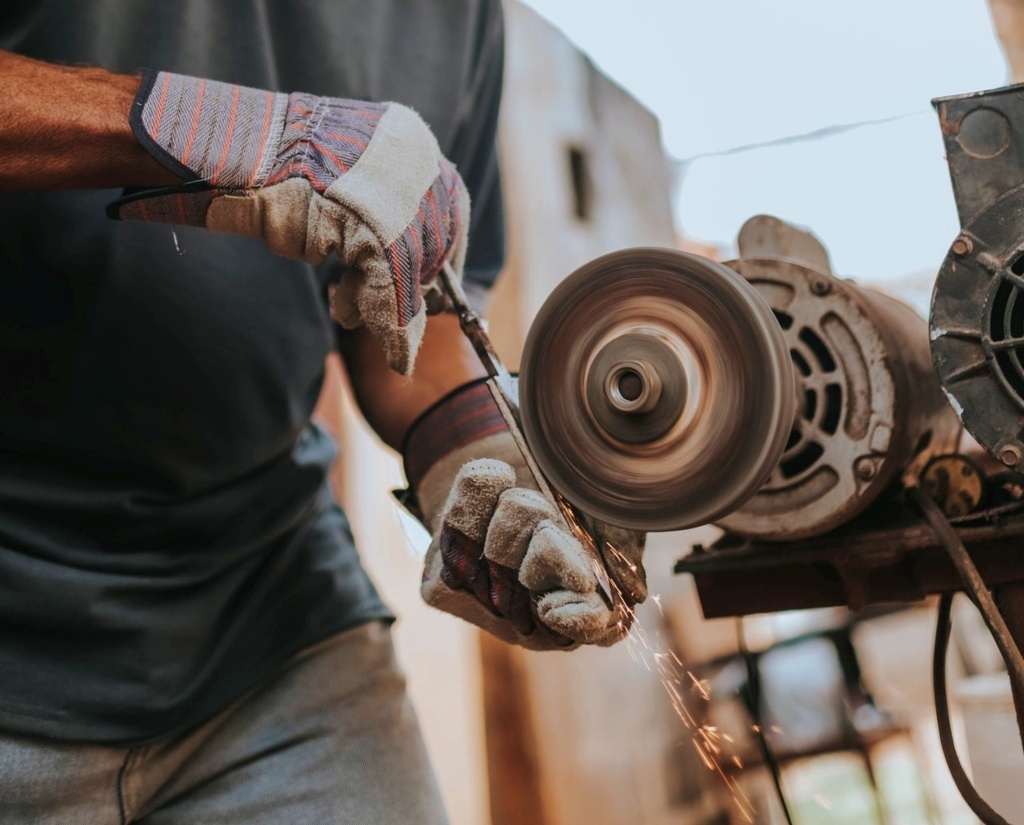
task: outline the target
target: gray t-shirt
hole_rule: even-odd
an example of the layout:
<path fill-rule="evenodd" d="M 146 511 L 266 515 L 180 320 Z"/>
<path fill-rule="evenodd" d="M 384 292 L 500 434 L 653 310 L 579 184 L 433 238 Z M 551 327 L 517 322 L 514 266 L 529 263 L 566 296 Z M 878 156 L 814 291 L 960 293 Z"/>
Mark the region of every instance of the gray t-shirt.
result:
<path fill-rule="evenodd" d="M 0 195 L 0 729 L 97 742 L 143 742 L 192 725 L 218 711 L 297 651 L 335 632 L 389 614 L 360 566 L 345 517 L 331 501 L 325 480 L 335 445 L 309 420 L 337 330 L 329 320 L 324 296 L 331 265 L 316 268 L 274 256 L 255 240 L 178 227 L 179 256 L 168 226 L 109 221 L 103 208 L 121 193 L 109 190 Z M 8 0 L 0 6 L 0 48 L 64 64 L 97 65 L 121 72 L 162 69 L 267 89 L 406 103 L 421 112 L 467 181 L 474 202 L 467 279 L 488 285 L 503 259 L 502 219 L 494 140 L 501 84 L 502 26 L 498 0 L 174 0 Z"/>

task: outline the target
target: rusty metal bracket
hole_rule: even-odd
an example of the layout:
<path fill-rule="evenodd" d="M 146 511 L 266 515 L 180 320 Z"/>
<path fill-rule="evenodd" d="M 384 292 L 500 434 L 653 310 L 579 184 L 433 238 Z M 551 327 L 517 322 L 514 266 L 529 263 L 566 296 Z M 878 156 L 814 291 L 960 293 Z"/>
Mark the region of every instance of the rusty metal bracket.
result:
<path fill-rule="evenodd" d="M 692 573 L 705 617 L 710 618 L 843 605 L 856 609 L 875 603 L 908 603 L 922 600 L 929 595 L 962 590 L 962 582 L 930 525 L 905 506 L 896 490 L 853 521 L 826 534 L 809 539 L 780 543 L 752 540 L 726 534 L 708 548 L 698 547 L 675 563 L 675 573 Z M 967 546 L 987 587 L 1024 581 L 1024 502 L 1017 501 L 990 507 L 950 521 L 960 539 Z"/>

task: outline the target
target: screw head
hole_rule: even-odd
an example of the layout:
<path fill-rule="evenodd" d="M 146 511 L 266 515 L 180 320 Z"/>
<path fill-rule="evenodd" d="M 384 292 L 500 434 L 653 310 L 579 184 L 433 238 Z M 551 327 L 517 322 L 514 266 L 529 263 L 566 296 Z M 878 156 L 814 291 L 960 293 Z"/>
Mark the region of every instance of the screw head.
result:
<path fill-rule="evenodd" d="M 870 458 L 859 458 L 853 467 L 858 478 L 864 481 L 868 481 L 874 478 L 876 471 L 874 463 Z"/>
<path fill-rule="evenodd" d="M 998 456 L 1000 461 L 1005 465 L 1010 467 L 1014 467 L 1020 462 L 1021 456 L 1021 449 L 1015 445 L 1007 445 L 1001 449 Z"/>
<path fill-rule="evenodd" d="M 831 285 L 827 279 L 823 278 L 815 278 L 810 285 L 810 289 L 813 294 L 820 296 L 828 294 L 831 290 Z"/>
<path fill-rule="evenodd" d="M 952 247 L 953 253 L 959 256 L 967 255 L 972 251 L 973 247 L 972 241 L 967 236 L 960 236 L 953 242 Z"/>

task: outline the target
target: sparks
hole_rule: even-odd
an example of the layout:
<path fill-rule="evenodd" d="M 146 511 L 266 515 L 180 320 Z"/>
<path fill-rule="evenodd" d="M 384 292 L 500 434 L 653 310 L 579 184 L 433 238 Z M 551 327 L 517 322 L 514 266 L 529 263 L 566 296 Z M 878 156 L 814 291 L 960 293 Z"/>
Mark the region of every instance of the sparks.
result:
<path fill-rule="evenodd" d="M 650 670 L 658 673 L 673 710 L 690 733 L 691 742 L 703 764 L 721 779 L 731 794 L 737 809 L 746 822 L 753 823 L 755 810 L 735 778 L 726 771 L 719 759 L 724 756 L 721 742 L 732 742 L 731 738 L 719 731 L 716 726 L 700 723 L 689 709 L 681 688 L 684 683 L 704 701 L 710 700 L 710 685 L 687 669 L 674 651 L 664 649 L 657 638 L 652 640 L 643 627 L 635 613 L 617 592 L 617 599 L 625 617 L 629 620 L 630 629 L 625 640 L 630 657 L 643 663 Z M 732 765 L 742 769 L 742 762 L 735 755 L 728 758 Z M 610 551 L 628 563 L 616 549 L 609 544 Z M 660 601 L 654 597 L 660 611 Z"/>
<path fill-rule="evenodd" d="M 655 594 L 650 597 L 656 606 L 660 614 L 664 617 L 664 611 L 662 606 L 661 599 L 660 595 Z"/>
<path fill-rule="evenodd" d="M 687 674 L 692 682 L 692 690 L 700 695 L 703 700 L 710 701 L 710 690 L 708 682 L 705 680 L 700 679 L 691 671 L 687 671 Z"/>

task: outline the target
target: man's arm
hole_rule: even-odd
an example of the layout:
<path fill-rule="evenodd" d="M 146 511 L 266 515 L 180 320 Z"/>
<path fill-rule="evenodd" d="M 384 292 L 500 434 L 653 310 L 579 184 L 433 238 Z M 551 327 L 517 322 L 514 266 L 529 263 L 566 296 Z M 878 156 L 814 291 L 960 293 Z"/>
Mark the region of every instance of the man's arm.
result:
<path fill-rule="evenodd" d="M 158 163 L 139 143 L 129 126 L 129 115 L 141 78 L 114 74 L 102 69 L 58 66 L 0 50 L 0 191 L 174 185 L 181 180 Z"/>
<path fill-rule="evenodd" d="M 451 391 L 486 374 L 478 357 L 460 327 L 457 316 L 449 312 L 428 317 L 414 375 L 406 377 L 389 369 L 383 349 L 364 327 L 341 335 L 341 351 L 357 402 L 368 422 L 386 444 L 399 450 L 407 432 L 419 416 Z"/>
<path fill-rule="evenodd" d="M 483 368 L 452 313 L 430 317 L 415 373 L 407 379 L 388 370 L 379 346 L 360 332 L 343 339 L 341 345 L 360 407 L 378 434 L 391 446 L 403 448 L 406 474 L 418 516 L 434 537 L 425 557 L 421 594 L 428 604 L 475 624 L 503 640 L 537 650 L 570 649 L 581 644 L 610 645 L 622 639 L 630 629 L 632 607 L 648 594 L 642 565 L 643 535 L 595 523 L 588 526 L 599 546 L 615 547 L 604 562 L 617 590 L 602 596 L 594 556 L 561 525 L 561 517 L 536 489 L 536 482 L 486 388 L 471 381 L 484 375 Z"/>

